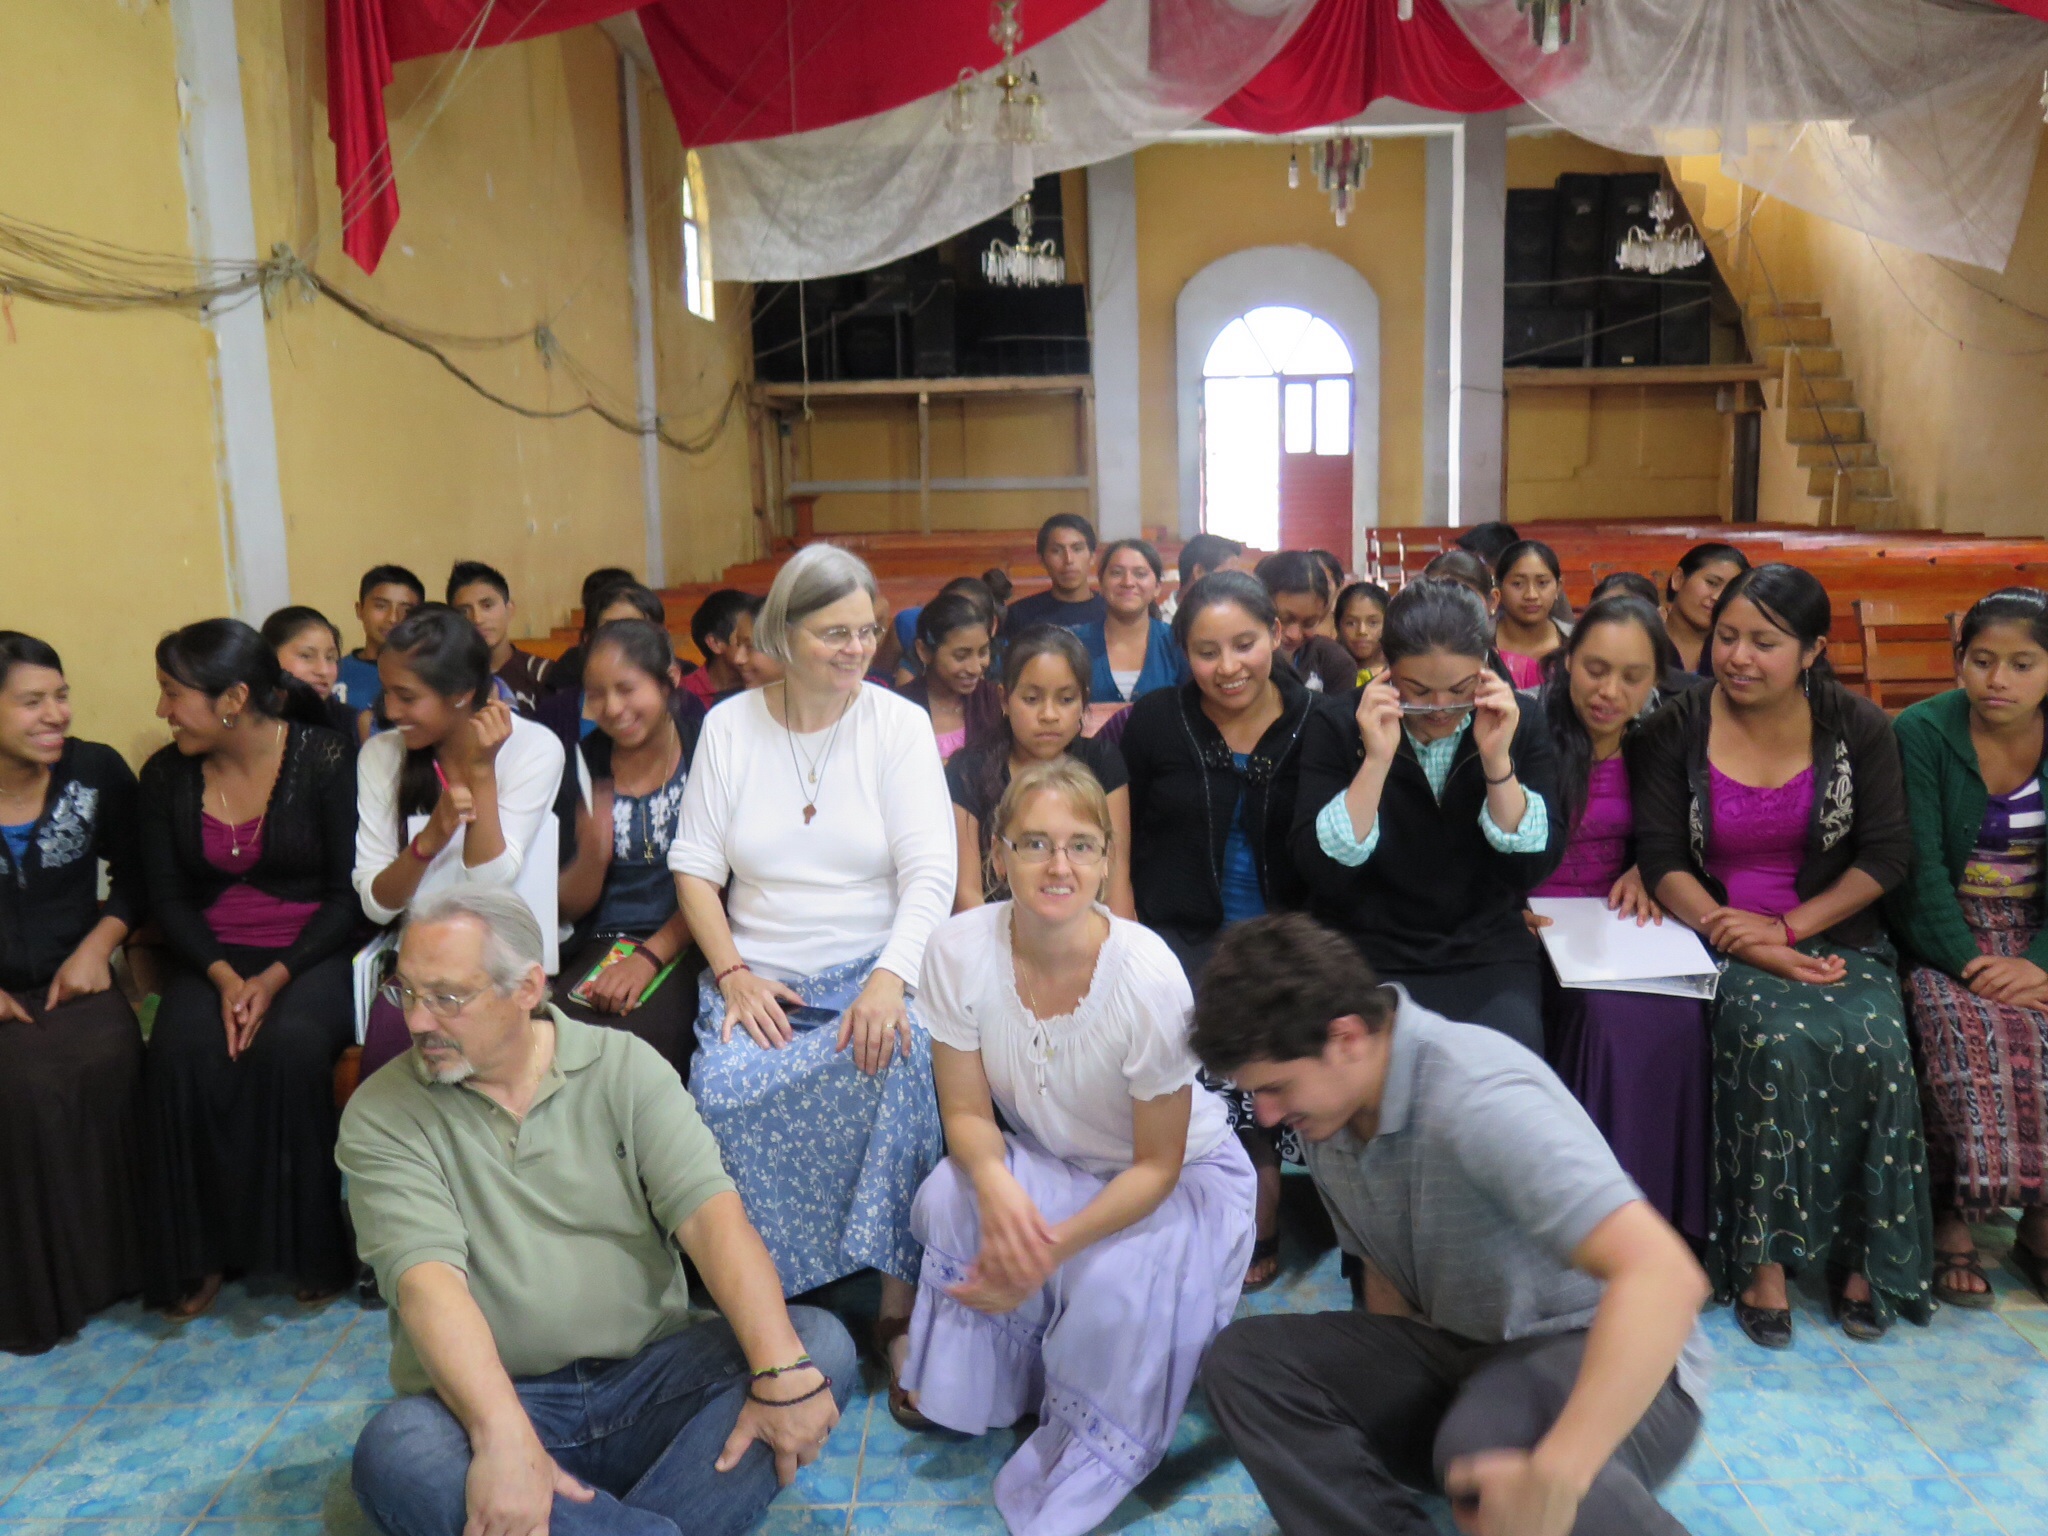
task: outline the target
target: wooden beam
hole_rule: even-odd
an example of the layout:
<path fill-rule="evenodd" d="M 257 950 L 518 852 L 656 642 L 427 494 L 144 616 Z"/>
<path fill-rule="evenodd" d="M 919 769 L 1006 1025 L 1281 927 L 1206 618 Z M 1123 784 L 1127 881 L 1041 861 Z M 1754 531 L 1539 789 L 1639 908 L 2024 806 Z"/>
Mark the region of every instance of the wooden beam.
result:
<path fill-rule="evenodd" d="M 914 397 L 925 395 L 1064 393 L 1089 393 L 1092 389 L 1092 375 L 1063 375 L 860 380 L 802 383 L 756 383 L 751 387 L 755 398 L 762 400 L 788 400 L 865 397 Z"/>
<path fill-rule="evenodd" d="M 1772 370 L 1764 364 L 1726 364 L 1588 368 L 1508 368 L 1503 371 L 1504 386 L 1510 391 L 1520 388 L 1581 388 L 1611 386 L 1705 386 L 1762 381 L 1772 376 Z"/>

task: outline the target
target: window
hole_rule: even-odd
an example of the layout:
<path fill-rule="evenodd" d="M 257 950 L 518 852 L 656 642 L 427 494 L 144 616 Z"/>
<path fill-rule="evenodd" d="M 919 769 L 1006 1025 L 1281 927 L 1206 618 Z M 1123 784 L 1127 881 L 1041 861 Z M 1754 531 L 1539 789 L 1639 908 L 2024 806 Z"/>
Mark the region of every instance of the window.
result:
<path fill-rule="evenodd" d="M 715 319 L 714 292 L 700 161 L 695 151 L 687 154 L 682 190 L 682 267 L 681 282 L 684 301 L 690 312 L 706 320 Z"/>
<path fill-rule="evenodd" d="M 1203 361 L 1202 482 L 1204 528 L 1259 549 L 1280 548 L 1282 456 L 1348 457 L 1352 451 L 1353 361 L 1348 346 L 1331 325 L 1306 311 L 1289 306 L 1261 306 L 1233 319 L 1216 337 Z"/>
<path fill-rule="evenodd" d="M 1284 385 L 1284 451 L 1292 455 L 1314 452 L 1317 420 L 1314 403 L 1316 391 L 1311 383 L 1290 381 Z"/>
<path fill-rule="evenodd" d="M 1314 383 L 1315 437 L 1315 453 L 1325 456 L 1347 456 L 1351 450 L 1351 381 L 1347 378 L 1320 378 Z M 1289 385 L 1290 390 L 1304 386 Z"/>

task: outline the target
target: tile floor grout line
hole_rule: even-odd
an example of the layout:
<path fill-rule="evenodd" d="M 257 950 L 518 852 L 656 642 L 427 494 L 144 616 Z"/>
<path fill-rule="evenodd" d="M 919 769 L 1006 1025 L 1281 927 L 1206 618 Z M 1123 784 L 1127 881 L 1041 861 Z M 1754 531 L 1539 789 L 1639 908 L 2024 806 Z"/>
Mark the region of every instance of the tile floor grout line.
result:
<path fill-rule="evenodd" d="M 1962 1477 L 1917 1429 L 1879 1384 L 1868 1377 L 1861 1366 L 1851 1361 L 1852 1366 L 1859 1378 L 1872 1392 L 1900 1421 L 1935 1461 L 1949 1481 L 1959 1486 L 1972 1507 L 1982 1512 L 2001 1536 L 2009 1536 L 2002 1520 L 1978 1500 L 1975 1492 Z"/>
<path fill-rule="evenodd" d="M 107 1391 L 97 1402 L 90 1406 L 68 1430 L 0 1496 L 0 1510 L 4 1507 L 48 1461 L 100 1411 L 108 1405 L 112 1398 L 155 1354 L 175 1334 L 167 1334 L 159 1337 Z"/>
<path fill-rule="evenodd" d="M 183 1536 L 188 1536 L 200 1522 L 206 1520 L 228 1489 L 270 1437 L 287 1413 L 298 1404 L 311 1382 L 335 1355 L 361 1319 L 360 1313 L 345 1323 L 328 1349 L 312 1366 L 292 1396 L 280 1407 L 270 1423 L 252 1444 L 241 1460 L 226 1476 L 197 1516 L 186 1527 Z M 333 1305 L 340 1301 L 338 1297 L 326 1304 Z M 313 1309 L 303 1309 L 309 1316 Z"/>

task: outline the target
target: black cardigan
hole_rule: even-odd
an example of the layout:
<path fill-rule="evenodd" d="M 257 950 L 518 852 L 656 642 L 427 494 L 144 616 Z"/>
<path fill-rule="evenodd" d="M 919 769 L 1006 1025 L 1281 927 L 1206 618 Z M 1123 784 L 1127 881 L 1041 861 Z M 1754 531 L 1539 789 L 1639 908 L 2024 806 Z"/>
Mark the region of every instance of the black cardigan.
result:
<path fill-rule="evenodd" d="M 0 988 L 21 992 L 44 987 L 102 916 L 119 917 L 132 931 L 142 923 L 146 908 L 137 826 L 136 777 L 116 750 L 93 741 L 67 740 L 52 773 L 27 855 L 18 867 L 4 841 L 0 841 Z M 108 862 L 110 892 L 103 908 L 98 896 L 98 862 Z"/>
<path fill-rule="evenodd" d="M 1330 709 L 1311 721 L 1303 739 L 1300 795 L 1290 839 L 1293 857 L 1312 893 L 1310 910 L 1319 920 L 1351 937 L 1375 968 L 1392 975 L 1438 972 L 1501 961 L 1536 961 L 1540 948 L 1521 917 L 1527 894 L 1557 867 L 1567 839 L 1558 800 L 1554 752 L 1537 710 L 1524 702 L 1509 750 L 1522 788 L 1544 798 L 1550 831 L 1543 851 L 1530 854 L 1501 853 L 1488 843 L 1478 821 L 1488 791 L 1472 730 L 1458 744 L 1439 804 L 1404 729 L 1383 788 L 1377 819 L 1379 838 L 1371 858 L 1354 868 L 1339 863 L 1322 850 L 1315 825 L 1324 806 L 1347 790 L 1365 756 L 1355 713 Z"/>
<path fill-rule="evenodd" d="M 1889 719 L 1879 707 L 1830 680 L 1820 680 L 1810 693 L 1815 791 L 1804 860 L 1794 884 L 1802 902 L 1826 890 L 1851 868 L 1863 869 L 1885 891 L 1902 884 L 1911 870 L 1913 850 L 1900 755 Z M 1672 700 L 1628 737 L 1624 749 L 1630 776 L 1638 864 L 1645 887 L 1653 893 L 1665 875 L 1682 871 L 1696 876 L 1718 903 L 1727 899 L 1723 885 L 1706 872 L 1705 857 L 1713 835 L 1707 743 L 1716 686 L 1696 687 Z M 1875 903 L 1827 930 L 1834 941 L 1847 946 L 1868 946 L 1883 937 L 1879 908 Z"/>
<path fill-rule="evenodd" d="M 1201 708 L 1200 688 L 1193 682 L 1148 693 L 1132 706 L 1119 744 L 1128 774 L 1132 831 L 1132 881 L 1140 921 L 1206 937 L 1223 924 L 1222 867 L 1235 809 L 1242 794 L 1260 889 L 1269 910 L 1298 909 L 1306 894 L 1287 851 L 1287 834 L 1294 817 L 1304 722 L 1327 706 L 1277 660 L 1271 676 L 1281 692 L 1282 711 L 1251 752 L 1246 773 L 1236 770 L 1229 746 Z"/>
<path fill-rule="evenodd" d="M 167 745 L 145 763 L 140 782 L 143 860 L 153 911 L 170 947 L 182 963 L 199 972 L 227 956 L 205 912 L 239 878 L 281 901 L 322 903 L 295 943 L 276 957 L 294 977 L 348 947 L 362 913 L 352 884 L 357 816 L 354 754 L 333 730 L 289 724 L 283 759 L 264 815 L 262 856 L 245 877 L 228 876 L 205 859 L 202 841 L 203 762 Z"/>

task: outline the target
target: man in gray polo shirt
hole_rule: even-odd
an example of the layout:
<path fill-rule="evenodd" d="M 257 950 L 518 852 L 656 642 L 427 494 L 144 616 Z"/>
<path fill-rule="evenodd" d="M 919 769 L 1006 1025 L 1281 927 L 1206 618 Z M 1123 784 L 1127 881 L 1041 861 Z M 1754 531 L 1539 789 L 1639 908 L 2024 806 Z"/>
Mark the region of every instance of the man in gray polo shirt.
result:
<path fill-rule="evenodd" d="M 1244 922 L 1225 934 L 1199 986 L 1191 1044 L 1206 1068 L 1252 1093 L 1260 1123 L 1295 1128 L 1344 1249 L 1366 1263 L 1366 1311 L 1244 1318 L 1218 1337 L 1202 1372 L 1209 1404 L 1287 1536 L 1428 1536 L 1433 1527 L 1410 1488 L 1442 1487 L 1484 1536 L 1640 1536 L 1684 1531 L 1652 1493 L 1681 1463 L 1697 1434 L 1704 1384 L 1698 1318 L 1709 1284 L 1681 1239 L 1641 1197 L 1577 1102 L 1538 1058 L 1496 1031 L 1444 1019 L 1379 983 L 1352 943 L 1296 913 Z"/>
<path fill-rule="evenodd" d="M 343 1114 L 338 1150 L 362 1252 L 391 1301 L 392 1381 L 403 1397 L 374 1416 L 356 1444 L 353 1484 L 365 1511 L 390 1536 L 607 1536 L 735 1536 L 753 1525 L 778 1487 L 818 1455 L 853 1384 L 854 1346 L 834 1317 L 784 1303 L 775 1267 L 721 1164 L 717 1146 L 671 1066 L 632 1034 L 575 1022 L 547 1004 L 541 929 L 516 894 L 492 887 L 461 886 L 414 904 L 387 991 L 404 1011 L 413 1047 L 364 1082 Z M 691 1257 L 723 1316 L 691 1325 L 679 1249 Z"/>

